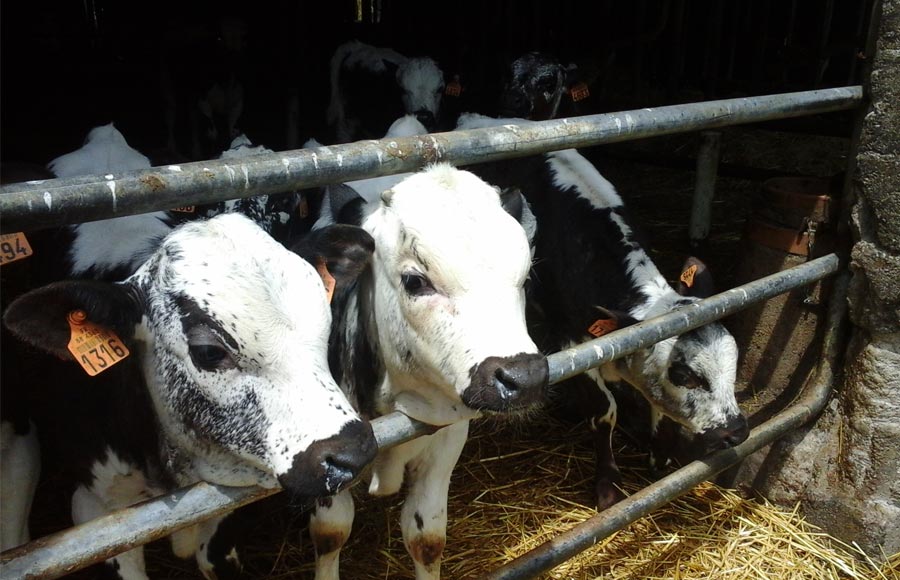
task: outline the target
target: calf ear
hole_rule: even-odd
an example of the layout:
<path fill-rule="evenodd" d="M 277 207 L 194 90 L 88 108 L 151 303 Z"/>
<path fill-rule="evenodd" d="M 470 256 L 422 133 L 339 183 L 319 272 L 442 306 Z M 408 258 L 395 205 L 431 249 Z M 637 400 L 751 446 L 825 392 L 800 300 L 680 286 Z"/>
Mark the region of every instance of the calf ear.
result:
<path fill-rule="evenodd" d="M 360 227 L 341 224 L 334 224 L 311 232 L 301 241 L 292 247 L 293 251 L 315 266 L 323 276 L 330 275 L 334 280 L 337 289 L 352 283 L 370 262 L 375 246 L 373 237 Z M 330 283 L 326 278 L 326 286 Z"/>
<path fill-rule="evenodd" d="M 677 292 L 681 295 L 702 298 L 709 297 L 715 293 L 715 285 L 711 274 L 706 266 L 702 261 L 695 257 L 691 256 L 685 262 L 682 268 L 676 287 Z"/>
<path fill-rule="evenodd" d="M 499 192 L 501 204 L 506 211 L 521 224 L 525 231 L 528 239 L 529 245 L 533 247 L 537 226 L 537 221 L 531 209 L 531 207 L 519 188 L 515 187 L 510 187 Z"/>
<path fill-rule="evenodd" d="M 601 315 L 588 327 L 587 332 L 595 337 L 599 337 L 615 330 L 618 330 L 640 322 L 624 311 L 613 310 L 598 306 L 595 307 Z"/>
<path fill-rule="evenodd" d="M 3 322 L 14 335 L 35 347 L 64 359 L 73 359 L 67 347 L 70 339 L 69 313 L 79 310 L 85 312 L 87 321 L 115 332 L 122 340 L 129 342 L 133 338 L 135 325 L 141 320 L 141 308 L 137 291 L 128 284 L 117 284 L 88 280 L 75 280 L 58 282 L 33 290 L 19 297 L 10 304 L 3 316 Z"/>
<path fill-rule="evenodd" d="M 356 190 L 350 186 L 345 184 L 332 184 L 325 187 L 325 198 L 329 206 L 334 223 L 353 223 L 360 205 L 365 201 Z"/>

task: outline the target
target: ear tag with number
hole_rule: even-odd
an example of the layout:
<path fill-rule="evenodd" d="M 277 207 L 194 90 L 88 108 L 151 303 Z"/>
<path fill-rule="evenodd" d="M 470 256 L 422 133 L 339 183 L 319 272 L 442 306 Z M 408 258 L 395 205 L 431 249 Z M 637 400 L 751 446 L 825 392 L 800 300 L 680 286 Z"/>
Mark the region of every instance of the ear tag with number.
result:
<path fill-rule="evenodd" d="M 128 356 L 131 353 L 115 333 L 108 329 L 87 321 L 86 313 L 81 310 L 73 310 L 67 317 L 71 331 L 68 349 L 89 376 L 95 376 Z"/>
<path fill-rule="evenodd" d="M 33 251 L 24 233 L 19 232 L 15 233 L 5 234 L 0 235 L 0 265 L 26 258 L 32 255 Z"/>
<path fill-rule="evenodd" d="M 680 275 L 680 279 L 688 288 L 692 287 L 694 279 L 694 275 L 696 274 L 698 268 L 695 263 L 684 270 Z"/>
<path fill-rule="evenodd" d="M 329 304 L 331 303 L 336 282 L 334 277 L 330 273 L 327 268 L 326 261 L 324 260 L 319 260 L 317 264 L 316 268 L 321 277 L 325 287 Z"/>
<path fill-rule="evenodd" d="M 597 319 L 588 329 L 588 333 L 596 337 L 600 337 L 613 331 L 618 329 L 618 322 L 614 319 Z"/>
<path fill-rule="evenodd" d="M 575 102 L 588 98 L 590 95 L 590 91 L 586 83 L 580 82 L 570 88 L 569 93 L 571 98 Z"/>
<path fill-rule="evenodd" d="M 179 206 L 181 207 L 172 208 L 170 211 L 182 213 L 194 213 L 195 211 L 195 206 Z"/>

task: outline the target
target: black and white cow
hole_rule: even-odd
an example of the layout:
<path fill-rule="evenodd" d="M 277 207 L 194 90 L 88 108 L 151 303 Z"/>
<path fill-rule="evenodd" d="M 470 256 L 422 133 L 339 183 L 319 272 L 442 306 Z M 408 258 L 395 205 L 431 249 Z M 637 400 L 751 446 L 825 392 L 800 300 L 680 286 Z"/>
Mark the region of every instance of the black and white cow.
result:
<path fill-rule="evenodd" d="M 522 55 L 510 63 L 504 70 L 502 77 L 502 87 L 498 104 L 499 117 L 508 118 L 521 118 L 538 121 L 580 114 L 578 103 L 589 96 L 587 85 L 579 80 L 578 71 L 575 65 L 563 65 L 557 58 L 545 53 L 533 51 Z"/>
<path fill-rule="evenodd" d="M 197 207 L 195 216 L 208 218 L 227 212 L 238 212 L 250 218 L 277 240 L 287 245 L 310 230 L 314 220 L 309 211 L 309 200 L 304 191 L 290 191 L 290 192 L 261 195 L 206 204 Z M 246 135 L 242 134 L 232 140 L 229 148 L 219 155 L 219 159 L 233 160 L 236 166 L 226 165 L 227 169 L 236 173 L 246 171 L 240 167 L 242 160 L 258 155 L 274 153 L 263 145 L 254 145 Z"/>
<path fill-rule="evenodd" d="M 436 62 L 428 57 L 407 57 L 390 48 L 377 47 L 355 40 L 342 44 L 337 48 L 330 61 L 330 100 L 327 111 L 327 121 L 337 143 L 381 138 L 394 120 L 405 114 L 414 115 L 430 131 L 434 131 L 441 117 L 441 106 L 445 88 L 444 74 Z"/>
<path fill-rule="evenodd" d="M 532 290 L 529 296 L 529 326 L 536 341 L 546 350 L 557 350 L 584 342 L 609 330 L 672 312 L 699 299 L 670 287 L 636 237 L 622 200 L 612 185 L 577 150 L 564 150 L 531 157 L 472 166 L 470 170 L 496 186 L 521 188 L 537 219 L 536 252 Z M 653 432 L 664 416 L 674 421 L 695 437 L 692 445 L 699 454 L 740 444 L 748 435 L 747 423 L 736 402 L 734 388 L 738 352 L 735 340 L 718 321 L 663 341 L 585 373 L 603 390 L 592 424 L 598 433 L 597 504 L 603 509 L 621 497 L 615 485 L 620 480 L 609 440 L 616 421 L 616 403 L 605 383 L 623 381 L 637 389 L 651 405 Z M 521 119 L 497 119 L 469 113 L 460 118 L 459 129 L 529 123 Z M 708 288 L 701 263 L 694 262 L 696 274 L 690 290 Z M 563 401 L 570 396 L 564 385 L 553 389 Z"/>
<path fill-rule="evenodd" d="M 343 208 L 332 208 L 332 215 L 357 222 L 376 239 L 372 267 L 360 277 L 357 288 L 335 295 L 335 324 L 332 337 L 331 367 L 344 391 L 352 395 L 363 416 L 373 417 L 396 411 L 444 429 L 382 452 L 375 461 L 369 492 L 377 497 L 397 493 L 405 481 L 407 493 L 401 515 L 402 534 L 419 580 L 439 578 L 441 558 L 446 539 L 447 497 L 451 474 L 467 438 L 469 420 L 484 412 L 513 412 L 542 402 L 548 378 L 547 364 L 526 331 L 524 285 L 531 261 L 528 238 L 516 218 L 522 213 L 524 201 L 517 191 L 503 201 L 497 191 L 472 174 L 440 163 L 407 177 L 368 203 L 358 197 Z M 353 517 L 353 500 L 348 492 L 318 503 L 309 526 L 317 554 L 316 580 L 338 579 L 339 550 L 348 537 Z"/>
<path fill-rule="evenodd" d="M 57 358 L 42 356 L 28 368 L 36 424 L 72 485 L 72 516 L 76 524 L 200 480 L 222 485 L 282 487 L 302 502 L 344 490 L 377 453 L 372 427 L 354 410 L 329 373 L 327 345 L 332 321 L 323 280 L 311 263 L 325 262 L 340 292 L 367 263 L 373 249 L 371 237 L 357 227 L 337 226 L 314 233 L 301 247 L 314 253 L 305 260 L 278 243 L 245 216 L 229 213 L 212 219 L 189 222 L 173 230 L 130 278 L 118 283 L 89 280 L 60 281 L 29 292 L 16 299 L 4 313 L 3 322 L 20 339 Z M 75 366 L 68 348 L 72 312 L 80 311 L 90 324 L 113 331 L 120 343 L 132 354 L 92 378 Z M 173 550 L 182 558 L 193 554 L 206 577 L 221 577 L 239 565 L 233 550 L 211 539 L 220 517 L 172 534 Z M 141 547 L 106 561 L 117 577 L 145 578 Z M 22 529 L 27 515 L 2 507 L 3 528 Z M 108 358 L 92 360 L 98 366 L 109 364 Z"/>

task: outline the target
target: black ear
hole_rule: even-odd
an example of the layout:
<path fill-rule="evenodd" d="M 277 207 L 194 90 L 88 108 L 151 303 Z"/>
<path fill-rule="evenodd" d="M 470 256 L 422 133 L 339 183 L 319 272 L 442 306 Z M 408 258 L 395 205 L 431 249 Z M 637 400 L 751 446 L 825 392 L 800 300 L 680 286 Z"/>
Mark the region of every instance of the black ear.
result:
<path fill-rule="evenodd" d="M 532 211 L 530 205 L 518 187 L 511 187 L 500 191 L 501 205 L 508 213 L 520 223 L 525 231 L 530 246 L 534 247 L 534 240 L 537 228 L 537 220 Z"/>
<path fill-rule="evenodd" d="M 78 310 L 84 311 L 87 321 L 115 332 L 123 341 L 130 342 L 133 337 L 135 325 L 140 321 L 141 313 L 139 294 L 131 285 L 123 283 L 110 283 L 91 280 L 74 280 L 53 283 L 29 292 L 14 300 L 4 313 L 3 322 L 12 333 L 22 340 L 44 351 L 63 359 L 73 359 L 67 347 L 70 338 L 69 313 Z"/>
<path fill-rule="evenodd" d="M 395 62 L 391 61 L 387 59 L 382 59 L 383 64 L 387 72 L 394 76 L 399 68 L 399 64 Z"/>
<path fill-rule="evenodd" d="M 676 287 L 676 291 L 681 295 L 702 298 L 706 298 L 716 293 L 715 285 L 711 274 L 706 266 L 702 261 L 695 257 L 691 256 L 685 262 L 682 268 Z"/>
<path fill-rule="evenodd" d="M 352 283 L 369 263 L 375 248 L 374 238 L 363 229 L 355 226 L 340 224 L 335 224 L 314 230 L 291 249 L 316 267 L 322 266 L 334 279 L 336 288 L 340 288 Z"/>
<path fill-rule="evenodd" d="M 359 207 L 364 201 L 357 191 L 348 185 L 341 183 L 339 184 L 332 184 L 325 187 L 325 197 L 328 201 L 332 218 L 335 223 L 350 223 L 357 224 L 358 222 L 354 220 Z"/>

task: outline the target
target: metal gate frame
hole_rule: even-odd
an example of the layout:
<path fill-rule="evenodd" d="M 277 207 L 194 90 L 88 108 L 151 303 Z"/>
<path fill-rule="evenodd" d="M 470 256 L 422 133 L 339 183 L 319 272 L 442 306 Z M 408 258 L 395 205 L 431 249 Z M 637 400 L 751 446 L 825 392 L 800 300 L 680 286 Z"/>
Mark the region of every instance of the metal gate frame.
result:
<path fill-rule="evenodd" d="M 431 162 L 444 161 L 464 165 L 626 140 L 859 108 L 863 102 L 862 86 L 846 87 L 678 105 L 498 127 L 393 139 L 386 139 L 267 154 L 238 160 L 220 160 L 174 165 L 121 174 L 29 182 L 0 187 L 0 231 L 6 233 L 123 216 L 175 207 L 298 189 L 363 178 L 414 171 Z M 548 356 L 551 383 L 555 383 L 659 341 L 713 321 L 774 296 L 838 273 L 830 298 L 822 356 L 814 383 L 788 408 L 755 429 L 744 443 L 691 463 L 491 573 L 484 578 L 530 578 L 548 570 L 678 496 L 818 415 L 830 396 L 841 326 L 845 317 L 848 271 L 838 254 L 830 254 L 791 269 L 745 284 L 667 314 Z M 179 529 L 277 493 L 278 489 L 237 488 L 198 483 L 0 553 L 0 575 L 4 578 L 55 578 L 167 535 Z M 380 448 L 388 448 L 436 429 L 394 412 L 371 422 Z"/>

